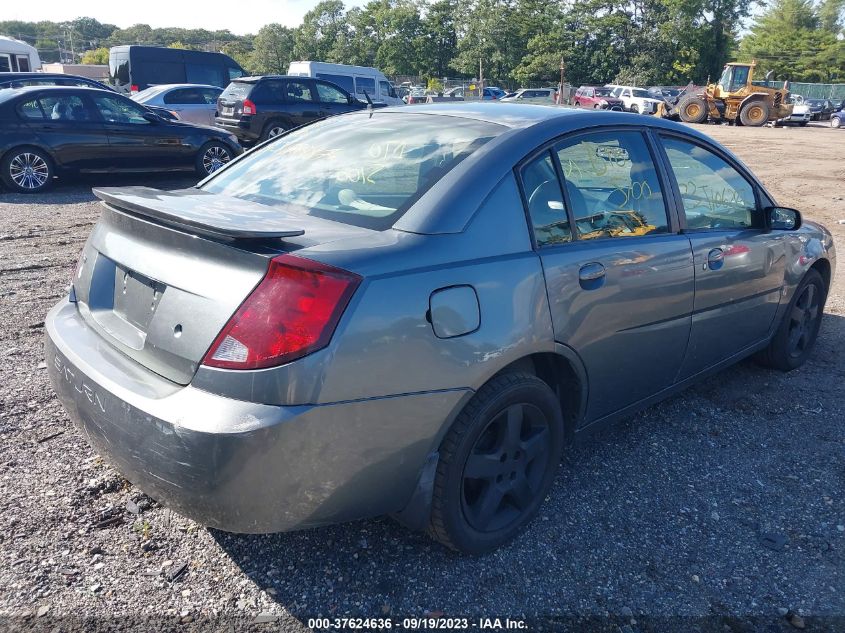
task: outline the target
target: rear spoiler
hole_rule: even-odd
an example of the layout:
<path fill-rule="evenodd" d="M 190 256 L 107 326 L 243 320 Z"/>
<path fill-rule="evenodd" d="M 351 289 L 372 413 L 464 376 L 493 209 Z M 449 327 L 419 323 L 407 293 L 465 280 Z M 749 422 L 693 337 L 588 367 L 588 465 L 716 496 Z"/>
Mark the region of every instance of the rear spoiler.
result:
<path fill-rule="evenodd" d="M 296 237 L 304 234 L 305 230 L 296 226 L 297 217 L 278 209 L 250 201 L 213 194 L 197 189 L 166 191 L 141 186 L 123 187 L 95 188 L 93 194 L 112 208 L 135 215 L 152 219 L 159 223 L 181 229 L 196 234 L 232 240 L 280 238 Z"/>

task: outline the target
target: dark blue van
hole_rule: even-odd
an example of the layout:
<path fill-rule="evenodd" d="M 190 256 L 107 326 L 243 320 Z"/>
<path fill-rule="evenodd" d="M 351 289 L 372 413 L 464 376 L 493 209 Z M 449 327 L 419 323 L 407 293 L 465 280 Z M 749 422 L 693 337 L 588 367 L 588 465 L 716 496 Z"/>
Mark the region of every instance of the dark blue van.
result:
<path fill-rule="evenodd" d="M 222 53 L 198 51 L 160 47 L 129 45 L 115 46 L 110 49 L 109 63 L 110 81 L 118 91 L 126 93 L 135 93 L 154 85 L 187 83 L 219 86 L 224 89 L 234 79 L 242 76 L 246 73 L 232 58 Z"/>

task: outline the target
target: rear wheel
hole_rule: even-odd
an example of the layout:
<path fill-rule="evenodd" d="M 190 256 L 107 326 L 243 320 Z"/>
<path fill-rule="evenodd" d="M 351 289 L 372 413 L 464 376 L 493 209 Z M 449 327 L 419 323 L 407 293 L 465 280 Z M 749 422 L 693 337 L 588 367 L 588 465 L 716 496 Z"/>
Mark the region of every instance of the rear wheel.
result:
<path fill-rule="evenodd" d="M 495 377 L 478 391 L 458 417 L 441 445 L 434 487 L 429 533 L 434 538 L 450 548 L 466 553 L 481 554 L 499 547 L 515 536 L 537 513 L 553 481 L 561 456 L 563 441 L 563 421 L 559 401 L 547 384 L 531 374 L 511 373 Z"/>
<path fill-rule="evenodd" d="M 198 154 L 196 164 L 196 170 L 200 176 L 207 176 L 215 172 L 221 168 L 231 160 L 233 156 L 231 149 L 223 143 L 218 141 L 211 141 L 202 146 Z"/>
<path fill-rule="evenodd" d="M 278 121 L 271 121 L 265 125 L 260 138 L 260 141 L 265 141 L 271 138 L 273 138 L 283 133 L 288 129 L 285 125 Z"/>
<path fill-rule="evenodd" d="M 743 107 L 740 113 L 740 120 L 743 126 L 762 126 L 768 121 L 769 117 L 770 108 L 768 103 L 764 101 L 753 101 Z"/>
<path fill-rule="evenodd" d="M 783 318 L 768 347 L 756 357 L 765 365 L 784 371 L 791 371 L 804 363 L 813 349 L 820 327 L 827 292 L 821 275 L 815 270 L 810 269 L 801 281 Z"/>
<path fill-rule="evenodd" d="M 687 95 L 681 99 L 678 105 L 678 113 L 681 120 L 687 123 L 703 123 L 707 118 L 707 105 L 705 99 L 698 95 Z"/>
<path fill-rule="evenodd" d="M 9 151 L 0 163 L 0 176 L 7 187 L 14 191 L 22 193 L 36 193 L 46 190 L 51 186 L 54 173 L 52 163 L 48 155 L 40 149 L 29 147 L 21 147 Z"/>

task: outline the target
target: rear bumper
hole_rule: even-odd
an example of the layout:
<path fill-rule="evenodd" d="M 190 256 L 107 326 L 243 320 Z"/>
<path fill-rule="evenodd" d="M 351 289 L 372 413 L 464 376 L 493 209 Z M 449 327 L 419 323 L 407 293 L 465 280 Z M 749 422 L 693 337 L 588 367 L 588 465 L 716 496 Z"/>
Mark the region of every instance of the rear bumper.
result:
<path fill-rule="evenodd" d="M 253 141 L 259 138 L 261 130 L 253 130 L 252 117 L 237 119 L 224 118 L 219 116 L 215 118 L 215 125 L 220 128 L 235 135 L 242 141 Z"/>
<path fill-rule="evenodd" d="M 324 405 L 272 406 L 230 399 L 189 386 L 180 386 L 152 373 L 110 347 L 80 319 L 75 303 L 61 302 L 45 319 L 45 353 L 50 380 L 63 406 L 91 444 L 127 478 L 158 501 L 205 525 L 233 532 L 258 533 L 300 529 L 400 511 L 410 499 L 427 457 L 436 447 L 441 429 L 468 396 L 467 390 L 441 391 Z"/>

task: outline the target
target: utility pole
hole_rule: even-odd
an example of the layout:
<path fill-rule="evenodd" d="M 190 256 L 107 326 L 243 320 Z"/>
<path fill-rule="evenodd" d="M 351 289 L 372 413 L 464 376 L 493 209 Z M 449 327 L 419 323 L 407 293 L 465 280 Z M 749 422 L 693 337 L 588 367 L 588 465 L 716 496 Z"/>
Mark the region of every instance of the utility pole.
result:
<path fill-rule="evenodd" d="M 561 105 L 563 101 L 563 93 L 565 70 L 565 61 L 562 55 L 560 65 L 560 82 L 558 94 L 558 105 Z"/>
<path fill-rule="evenodd" d="M 479 62 L 479 98 L 483 98 L 483 94 L 484 82 L 483 71 L 482 60 L 480 57 Z"/>

